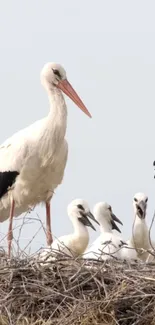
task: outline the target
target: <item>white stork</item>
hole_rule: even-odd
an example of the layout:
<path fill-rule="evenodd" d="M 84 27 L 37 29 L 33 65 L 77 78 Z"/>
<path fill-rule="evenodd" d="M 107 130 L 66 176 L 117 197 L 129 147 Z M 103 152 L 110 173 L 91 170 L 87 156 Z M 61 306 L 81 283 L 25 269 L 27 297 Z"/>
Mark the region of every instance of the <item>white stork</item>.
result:
<path fill-rule="evenodd" d="M 16 133 L 10 138 L 3 143 L 0 147 L 0 223 L 9 218 L 8 243 L 8 255 L 10 256 L 12 237 L 13 239 L 12 226 L 13 216 L 17 217 L 22 213 L 28 211 L 30 207 L 33 207 L 39 203 L 44 202 L 46 206 L 46 230 L 47 244 L 50 245 L 53 241 L 52 237 L 50 215 L 50 203 L 54 190 L 62 181 L 66 164 L 68 152 L 68 146 L 65 137 L 67 122 L 67 109 L 64 97 L 62 92 L 69 96 L 78 107 L 91 118 L 91 116 L 87 109 L 67 79 L 65 70 L 61 65 L 54 63 L 46 63 L 41 72 L 41 82 L 47 92 L 50 105 L 50 110 L 49 115 L 26 128 Z"/>
<path fill-rule="evenodd" d="M 132 231 L 132 235 L 130 240 L 128 240 L 128 245 L 136 249 L 141 249 L 141 248 L 145 250 L 151 249 L 150 245 L 149 236 L 149 231 L 146 222 L 146 216 L 148 197 L 143 193 L 136 193 L 134 197 L 133 202 L 134 214 L 135 216 Z M 141 253 L 137 251 L 138 256 L 141 260 L 146 261 L 148 254 L 147 252 L 143 252 Z"/>
<path fill-rule="evenodd" d="M 101 234 L 93 243 L 84 253 L 84 258 L 87 259 L 100 259 L 107 260 L 112 258 L 115 257 L 119 258 L 119 252 L 121 247 L 125 244 L 120 237 L 119 237 L 113 233 L 113 229 L 118 230 L 116 231 L 121 232 L 115 222 L 119 222 L 122 226 L 122 222 L 117 218 L 113 212 L 111 207 L 108 203 L 104 202 L 100 202 L 95 205 L 93 213 L 95 218 L 98 222 L 100 225 Z"/>
<path fill-rule="evenodd" d="M 72 234 L 62 236 L 57 239 L 52 243 L 51 247 L 46 249 L 41 252 L 40 256 L 41 260 L 45 260 L 49 262 L 55 259 L 55 258 L 59 252 L 60 252 L 69 256 L 74 257 L 72 256 L 77 257 L 83 253 L 87 247 L 89 242 L 89 233 L 87 227 L 90 227 L 94 230 L 96 230 L 88 218 L 89 218 L 93 220 L 97 223 L 98 223 L 95 219 L 88 206 L 87 202 L 81 199 L 74 199 L 68 206 L 68 210 L 67 208 L 68 215 L 73 225 L 74 231 Z"/>

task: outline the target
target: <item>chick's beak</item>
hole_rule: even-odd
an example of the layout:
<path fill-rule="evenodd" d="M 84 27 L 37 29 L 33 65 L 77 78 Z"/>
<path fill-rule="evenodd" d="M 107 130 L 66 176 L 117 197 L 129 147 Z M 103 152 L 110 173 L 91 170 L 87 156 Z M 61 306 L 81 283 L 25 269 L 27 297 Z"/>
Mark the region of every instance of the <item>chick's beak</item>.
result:
<path fill-rule="evenodd" d="M 140 202 L 136 204 L 137 215 L 138 215 L 140 219 L 145 219 L 146 215 L 146 210 L 147 206 L 146 202 L 144 202 L 143 200 L 141 201 Z"/>

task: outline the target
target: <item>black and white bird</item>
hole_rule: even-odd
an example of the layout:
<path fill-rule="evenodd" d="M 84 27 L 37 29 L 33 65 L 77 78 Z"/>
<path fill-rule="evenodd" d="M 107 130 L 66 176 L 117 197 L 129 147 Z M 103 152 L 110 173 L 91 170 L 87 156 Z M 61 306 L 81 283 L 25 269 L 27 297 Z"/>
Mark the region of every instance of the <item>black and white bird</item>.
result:
<path fill-rule="evenodd" d="M 12 226 L 13 217 L 16 217 L 42 202 L 44 202 L 46 207 L 46 228 L 47 244 L 50 245 L 52 241 L 50 214 L 50 201 L 56 188 L 62 181 L 67 160 L 68 152 L 68 146 L 65 138 L 67 122 L 67 109 L 64 97 L 62 92 L 69 96 L 78 107 L 91 118 L 91 116 L 87 109 L 67 79 L 65 70 L 61 65 L 54 63 L 46 63 L 41 72 L 41 82 L 47 92 L 50 105 L 50 110 L 49 115 L 26 128 L 16 133 L 0 146 L 0 223 L 9 218 L 9 223 L 8 238 L 8 253 L 10 257 L 11 243 L 13 237 Z"/>

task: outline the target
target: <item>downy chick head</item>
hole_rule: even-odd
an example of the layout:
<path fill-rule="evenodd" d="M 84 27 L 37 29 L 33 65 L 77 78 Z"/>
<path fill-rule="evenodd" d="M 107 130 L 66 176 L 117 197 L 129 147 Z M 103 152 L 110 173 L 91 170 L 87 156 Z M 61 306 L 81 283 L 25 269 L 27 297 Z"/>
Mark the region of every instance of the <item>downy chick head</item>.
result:
<path fill-rule="evenodd" d="M 68 206 L 68 210 L 67 208 L 68 215 L 73 223 L 75 219 L 76 220 L 77 220 L 85 226 L 91 227 L 94 230 L 96 230 L 94 226 L 92 224 L 89 219 L 90 219 L 98 223 L 91 212 L 87 202 L 85 200 L 81 199 L 74 199 Z"/>
<path fill-rule="evenodd" d="M 133 200 L 133 205 L 135 213 L 140 219 L 145 219 L 146 215 L 147 207 L 148 197 L 143 193 L 136 193 Z"/>
<path fill-rule="evenodd" d="M 107 225 L 109 229 L 113 230 L 114 229 L 118 231 L 119 232 L 121 232 L 117 225 L 116 226 L 116 222 L 122 225 L 123 225 L 121 221 L 116 217 L 112 210 L 112 208 L 108 203 L 104 202 L 100 202 L 96 204 L 93 211 L 95 219 L 97 220 L 100 225 L 104 227 L 104 224 L 106 228 L 106 224 Z"/>

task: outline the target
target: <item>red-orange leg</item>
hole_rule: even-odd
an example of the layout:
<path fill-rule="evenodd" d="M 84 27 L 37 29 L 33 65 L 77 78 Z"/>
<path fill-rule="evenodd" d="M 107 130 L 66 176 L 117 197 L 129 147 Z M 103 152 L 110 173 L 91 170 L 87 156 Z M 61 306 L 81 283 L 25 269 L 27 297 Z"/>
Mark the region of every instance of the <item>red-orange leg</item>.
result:
<path fill-rule="evenodd" d="M 51 229 L 51 219 L 50 206 L 50 202 L 46 202 L 46 235 L 47 245 L 49 246 L 51 245 L 53 241 Z"/>
<path fill-rule="evenodd" d="M 13 236 L 12 226 L 13 222 L 14 210 L 15 206 L 15 202 L 13 199 L 11 202 L 10 212 L 9 221 L 9 225 L 7 238 L 8 242 L 8 256 L 10 259 L 11 251 L 11 247 Z"/>

